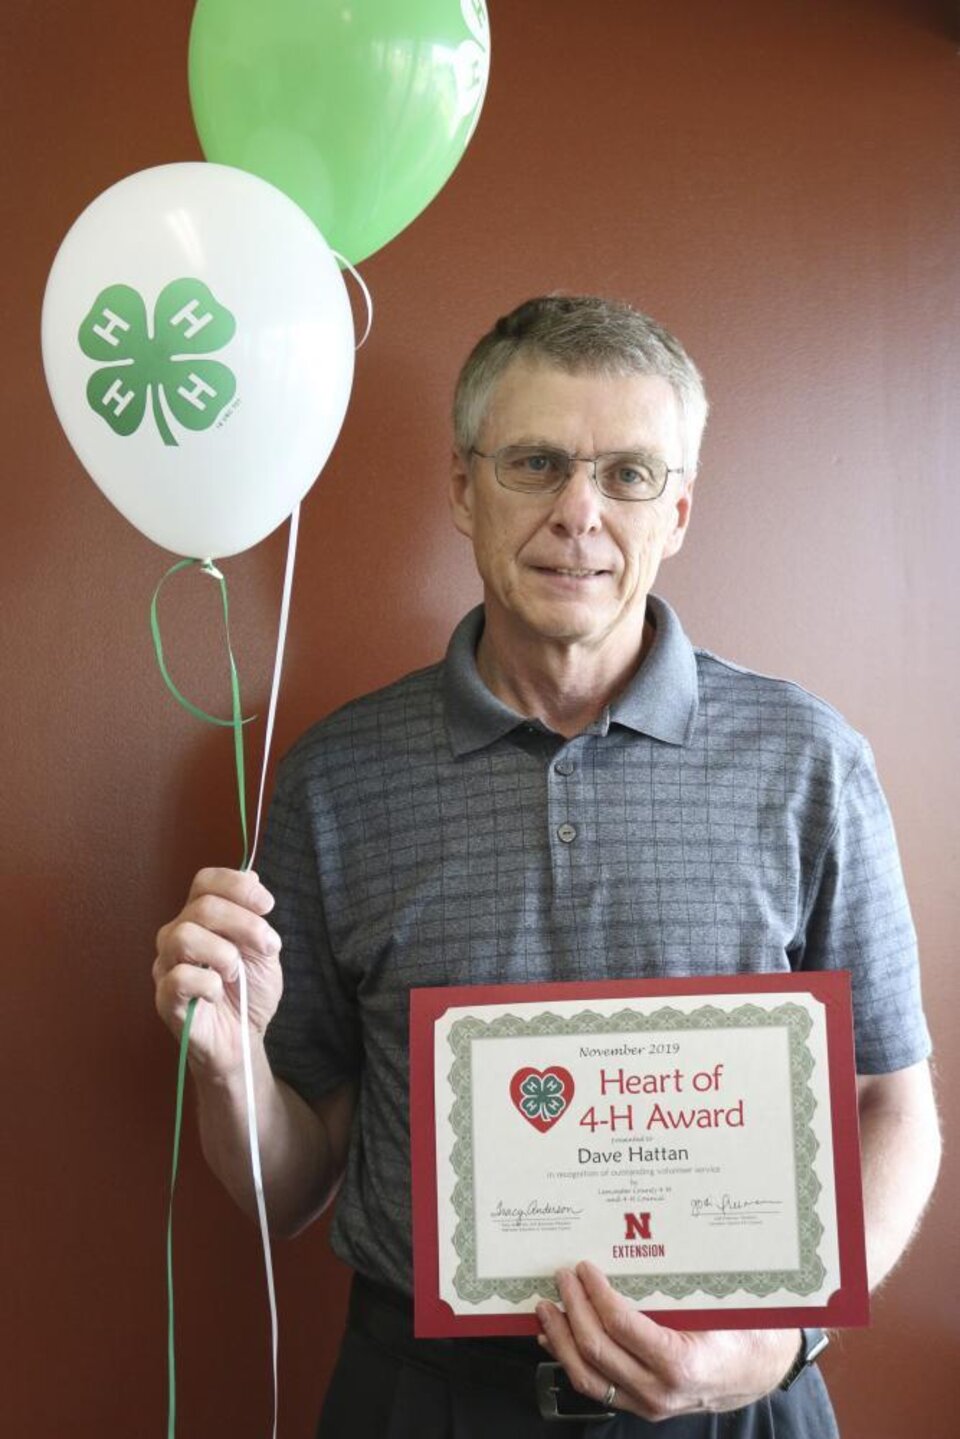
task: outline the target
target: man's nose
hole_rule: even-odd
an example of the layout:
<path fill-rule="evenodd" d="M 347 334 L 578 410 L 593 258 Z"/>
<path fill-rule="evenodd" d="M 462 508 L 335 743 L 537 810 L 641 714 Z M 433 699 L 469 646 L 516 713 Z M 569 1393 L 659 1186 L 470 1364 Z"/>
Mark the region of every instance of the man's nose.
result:
<path fill-rule="evenodd" d="M 595 482 L 595 463 L 591 460 L 576 460 L 572 474 L 556 497 L 550 519 L 551 525 L 568 533 L 577 535 L 587 533 L 600 527 L 603 498 Z"/>

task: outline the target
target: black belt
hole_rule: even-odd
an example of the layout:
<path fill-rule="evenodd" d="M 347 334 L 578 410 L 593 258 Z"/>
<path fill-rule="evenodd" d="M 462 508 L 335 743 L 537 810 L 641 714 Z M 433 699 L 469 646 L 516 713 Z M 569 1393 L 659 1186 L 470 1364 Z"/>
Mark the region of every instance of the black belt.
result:
<path fill-rule="evenodd" d="M 356 1274 L 353 1281 L 348 1314 L 348 1325 L 405 1362 L 469 1385 L 506 1390 L 544 1419 L 589 1422 L 612 1419 L 615 1413 L 578 1394 L 571 1386 L 561 1365 L 542 1361 L 536 1339 L 436 1340 L 414 1338 L 412 1302 L 400 1293 Z"/>

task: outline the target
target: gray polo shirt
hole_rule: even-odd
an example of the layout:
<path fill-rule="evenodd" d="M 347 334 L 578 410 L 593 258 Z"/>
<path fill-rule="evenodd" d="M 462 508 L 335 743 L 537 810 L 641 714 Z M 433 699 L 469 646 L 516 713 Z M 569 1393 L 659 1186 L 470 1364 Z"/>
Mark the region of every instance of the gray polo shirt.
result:
<path fill-rule="evenodd" d="M 929 1041 L 920 1002 L 916 947 L 892 827 L 867 744 L 830 706 L 790 682 L 757 675 L 691 646 L 670 606 L 650 598 L 655 641 L 630 685 L 587 731 L 569 740 L 511 711 L 485 688 L 474 663 L 483 610 L 470 612 L 454 633 L 445 661 L 353 702 L 307 732 L 281 764 L 259 873 L 278 901 L 272 920 L 283 937 L 284 995 L 266 1039 L 273 1070 L 310 1100 L 351 1078 L 360 1080 L 359 1111 L 332 1233 L 336 1252 L 366 1275 L 408 1291 L 412 1288 L 408 1114 L 408 998 L 411 987 L 844 968 L 852 972 L 858 1069 L 866 1074 L 903 1068 L 927 1056 Z"/>

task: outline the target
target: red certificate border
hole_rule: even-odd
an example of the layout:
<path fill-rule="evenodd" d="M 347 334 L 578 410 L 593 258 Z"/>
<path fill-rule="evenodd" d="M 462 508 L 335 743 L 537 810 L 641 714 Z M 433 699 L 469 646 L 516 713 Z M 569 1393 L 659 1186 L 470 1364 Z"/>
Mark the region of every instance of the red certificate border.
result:
<path fill-rule="evenodd" d="M 840 1286 L 823 1306 L 665 1310 L 641 1307 L 665 1326 L 680 1329 L 720 1329 L 821 1326 L 860 1326 L 869 1323 L 869 1303 L 864 1240 L 858 1118 L 850 996 L 850 977 L 846 970 L 799 974 L 744 974 L 736 976 L 413 989 L 410 1004 L 410 1096 L 414 1265 L 415 1335 L 420 1338 L 537 1334 L 541 1328 L 534 1312 L 458 1316 L 440 1296 L 434 1069 L 434 1026 L 450 1008 L 595 999 L 744 994 L 808 993 L 825 1007 L 840 1275 Z"/>

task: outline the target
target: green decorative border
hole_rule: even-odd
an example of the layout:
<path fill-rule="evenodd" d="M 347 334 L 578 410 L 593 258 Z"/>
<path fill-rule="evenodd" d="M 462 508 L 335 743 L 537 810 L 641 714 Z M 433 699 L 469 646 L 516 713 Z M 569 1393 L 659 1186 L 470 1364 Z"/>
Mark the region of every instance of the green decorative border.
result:
<path fill-rule="evenodd" d="M 472 1016 L 453 1022 L 447 1038 L 454 1060 L 448 1077 L 456 1097 L 450 1116 L 455 1141 L 450 1156 L 456 1178 L 451 1202 L 458 1219 L 452 1242 L 460 1260 L 452 1284 L 463 1302 L 478 1304 L 495 1297 L 514 1305 L 536 1295 L 559 1299 L 552 1276 L 480 1279 L 477 1274 L 472 1123 L 473 1108 L 471 1046 L 475 1041 L 507 1037 L 600 1035 L 711 1029 L 784 1028 L 788 1034 L 800 1261 L 796 1271 L 729 1271 L 622 1276 L 611 1276 L 611 1284 L 626 1297 L 638 1300 L 660 1292 L 678 1301 L 699 1292 L 720 1300 L 740 1291 L 760 1299 L 778 1290 L 804 1297 L 820 1289 L 827 1272 L 817 1249 L 824 1230 L 814 1210 L 821 1186 L 812 1166 L 819 1144 L 809 1125 L 817 1104 L 809 1082 L 815 1064 L 807 1042 L 813 1024 L 804 1007 L 789 1001 L 769 1010 L 750 1003 L 728 1011 L 707 1004 L 689 1012 L 666 1007 L 645 1015 L 628 1008 L 606 1016 L 587 1010 L 567 1018 L 546 1011 L 527 1021 L 508 1013 L 488 1022 Z"/>

